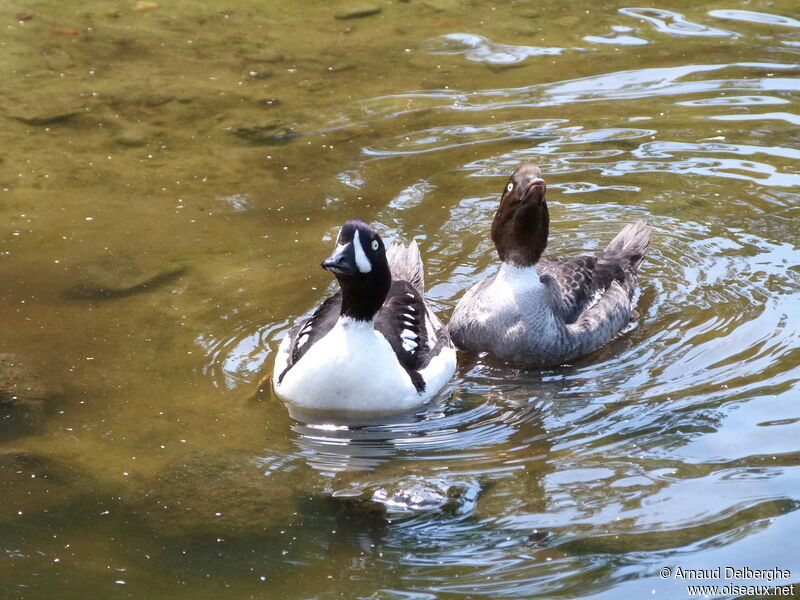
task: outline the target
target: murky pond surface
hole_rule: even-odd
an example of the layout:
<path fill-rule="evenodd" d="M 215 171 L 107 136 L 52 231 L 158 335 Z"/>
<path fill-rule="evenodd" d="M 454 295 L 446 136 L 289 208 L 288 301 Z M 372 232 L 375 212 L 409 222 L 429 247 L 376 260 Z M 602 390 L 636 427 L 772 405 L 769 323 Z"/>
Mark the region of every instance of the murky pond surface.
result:
<path fill-rule="evenodd" d="M 0 7 L 0 324 L 0 596 L 11 598 L 377 598 L 688 597 L 684 581 L 659 576 L 660 568 L 708 569 L 723 566 L 789 569 L 792 575 L 774 583 L 800 583 L 800 227 L 800 13 L 790 1 L 664 2 L 648 7 L 592 2 L 379 1 L 361 4 L 257 1 L 81 2 L 26 0 Z M 521 371 L 462 355 L 456 379 L 439 402 L 416 415 L 360 428 L 295 420 L 277 399 L 254 393 L 288 327 L 334 289 L 329 274 L 319 268 L 341 223 L 354 216 L 374 224 L 386 239 L 417 239 L 423 253 L 430 298 L 445 319 L 464 290 L 496 267 L 488 230 L 505 177 L 516 164 L 538 161 L 549 185 L 552 254 L 600 250 L 625 223 L 646 218 L 655 231 L 642 271 L 639 327 L 595 354 L 556 369 Z"/>

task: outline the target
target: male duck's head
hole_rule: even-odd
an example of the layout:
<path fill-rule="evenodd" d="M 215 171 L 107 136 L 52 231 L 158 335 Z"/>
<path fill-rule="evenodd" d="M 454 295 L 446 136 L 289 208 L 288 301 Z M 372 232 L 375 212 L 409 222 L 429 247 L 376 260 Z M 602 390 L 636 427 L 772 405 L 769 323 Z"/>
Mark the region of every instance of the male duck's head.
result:
<path fill-rule="evenodd" d="M 504 189 L 492 224 L 491 235 L 497 249 L 501 261 L 520 267 L 528 267 L 536 264 L 541 256 L 547 244 L 549 225 L 549 214 L 545 198 L 546 184 L 542 178 L 540 169 L 535 165 L 522 165 L 516 169 L 509 179 Z"/>
<path fill-rule="evenodd" d="M 354 219 L 346 222 L 340 230 L 333 254 L 320 265 L 335 275 L 342 290 L 342 315 L 351 317 L 357 320 L 371 320 L 382 306 L 391 285 L 391 274 L 386 255 L 385 246 L 380 236 L 366 223 Z"/>

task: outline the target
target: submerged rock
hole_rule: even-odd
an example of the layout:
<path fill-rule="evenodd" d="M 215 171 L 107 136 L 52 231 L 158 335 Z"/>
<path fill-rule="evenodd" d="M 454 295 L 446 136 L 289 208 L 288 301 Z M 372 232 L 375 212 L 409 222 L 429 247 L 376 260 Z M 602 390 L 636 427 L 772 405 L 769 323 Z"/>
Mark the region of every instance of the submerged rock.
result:
<path fill-rule="evenodd" d="M 90 497 L 96 495 L 96 481 L 88 473 L 61 460 L 32 452 L 12 449 L 0 452 L 0 525 L 35 514 L 63 511 L 79 502 L 83 503 Z"/>
<path fill-rule="evenodd" d="M 377 489 L 373 495 L 373 500 L 385 505 L 388 511 L 414 513 L 423 511 L 442 510 L 456 511 L 465 499 L 469 488 L 462 484 L 453 484 L 441 479 L 420 479 L 405 480 Z"/>
<path fill-rule="evenodd" d="M 379 14 L 382 10 L 381 7 L 373 4 L 362 4 L 360 5 L 355 5 L 346 7 L 335 14 L 335 19 L 345 20 L 362 18 Z"/>
<path fill-rule="evenodd" d="M 156 83 L 152 83 L 149 85 L 144 85 L 130 86 L 124 85 L 117 88 L 109 94 L 109 98 L 112 104 L 123 106 L 131 106 L 151 108 L 156 108 L 174 101 L 178 96 L 175 91 L 171 91 L 164 86 Z"/>
<path fill-rule="evenodd" d="M 156 107 L 170 102 L 175 99 L 175 95 L 170 93 L 156 91 L 154 92 L 150 92 L 143 95 L 138 99 L 139 103 L 147 107 Z"/>
<path fill-rule="evenodd" d="M 237 136 L 253 144 L 258 145 L 274 146 L 286 144 L 291 138 L 297 137 L 301 134 L 294 133 L 291 128 L 282 125 L 272 124 L 262 124 L 264 125 L 243 126 L 232 128 L 232 132 Z"/>
<path fill-rule="evenodd" d="M 273 72 L 268 70 L 258 69 L 249 69 L 248 72 L 248 77 L 255 80 L 264 79 L 268 79 L 273 77 Z"/>
<path fill-rule="evenodd" d="M 137 261 L 121 256 L 104 256 L 72 267 L 71 272 L 74 278 L 74 284 L 67 292 L 70 297 L 84 299 L 106 299 L 127 296 L 156 288 L 169 282 L 184 274 L 187 269 L 186 265 L 170 263 L 163 264 L 160 260 L 141 259 Z"/>
<path fill-rule="evenodd" d="M 141 147 L 145 145 L 149 142 L 149 137 L 147 131 L 141 128 L 132 127 L 123 130 L 112 139 L 116 144 L 127 147 Z"/>
<path fill-rule="evenodd" d="M 156 2 L 145 0 L 138 0 L 133 7 L 134 10 L 140 12 L 145 12 L 157 9 L 160 5 Z"/>
<path fill-rule="evenodd" d="M 41 423 L 49 409 L 62 395 L 62 389 L 55 385 L 38 369 L 19 356 L 12 354 L 0 354 L 0 437 L 6 437 L 10 434 L 28 431 L 35 428 Z"/>
<path fill-rule="evenodd" d="M 422 0 L 423 5 L 438 12 L 448 12 L 446 11 L 456 12 L 460 10 L 457 0 Z"/>
<path fill-rule="evenodd" d="M 167 466 L 143 489 L 136 494 L 131 503 L 131 509 L 140 519 L 159 534 L 172 537 L 204 535 L 219 536 L 242 536 L 274 531 L 295 521 L 301 504 L 308 499 L 308 477 L 305 464 L 295 458 L 283 456 L 260 458 L 245 452 L 198 452 L 187 455 Z"/>
<path fill-rule="evenodd" d="M 26 98 L 18 100 L 17 104 L 6 112 L 8 117 L 30 125 L 42 126 L 63 123 L 86 111 L 85 107 L 76 104 L 64 103 L 57 100 L 47 100 Z"/>
<path fill-rule="evenodd" d="M 47 53 L 46 66 L 49 70 L 61 73 L 76 66 L 75 61 L 72 55 L 68 52 L 55 50 Z"/>
<path fill-rule="evenodd" d="M 365 490 L 352 488 L 334 491 L 330 498 L 348 513 L 355 515 L 366 516 L 383 517 L 387 515 L 387 507 L 382 503 L 375 501 L 373 497 Z"/>
<path fill-rule="evenodd" d="M 271 97 L 265 97 L 267 98 L 262 98 L 256 101 L 256 103 L 259 107 L 266 108 L 275 108 L 283 104 L 279 98 Z"/>
<path fill-rule="evenodd" d="M 280 63 L 286 61 L 284 54 L 273 48 L 260 48 L 259 50 L 242 55 L 242 59 L 246 62 L 265 63 Z"/>
<path fill-rule="evenodd" d="M 402 516 L 431 511 L 463 512 L 472 510 L 481 490 L 481 485 L 475 481 L 463 482 L 452 482 L 438 478 L 415 477 L 366 487 L 354 486 L 335 491 L 331 498 L 342 505 L 349 511 L 362 514 L 393 516 Z"/>

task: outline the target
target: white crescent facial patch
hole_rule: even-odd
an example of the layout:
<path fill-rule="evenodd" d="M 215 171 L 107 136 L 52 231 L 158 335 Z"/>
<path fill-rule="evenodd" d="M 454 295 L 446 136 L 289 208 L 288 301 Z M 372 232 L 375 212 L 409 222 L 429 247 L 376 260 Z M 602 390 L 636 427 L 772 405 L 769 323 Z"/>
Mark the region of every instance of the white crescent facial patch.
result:
<path fill-rule="evenodd" d="M 361 273 L 369 273 L 371 270 L 371 264 L 364 251 L 360 241 L 360 233 L 356 229 L 352 243 L 354 248 L 356 266 Z"/>

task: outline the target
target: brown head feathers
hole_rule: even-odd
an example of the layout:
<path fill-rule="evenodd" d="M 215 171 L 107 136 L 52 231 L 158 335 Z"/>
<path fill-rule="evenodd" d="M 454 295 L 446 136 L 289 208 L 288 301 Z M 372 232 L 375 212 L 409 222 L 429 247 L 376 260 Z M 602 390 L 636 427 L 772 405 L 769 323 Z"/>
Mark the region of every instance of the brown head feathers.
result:
<path fill-rule="evenodd" d="M 535 265 L 546 248 L 549 229 L 549 214 L 545 198 L 546 185 L 542 178 L 540 169 L 535 165 L 522 165 L 516 169 L 509 179 L 504 189 L 492 224 L 491 235 L 501 260 L 519 267 L 526 267 Z"/>

